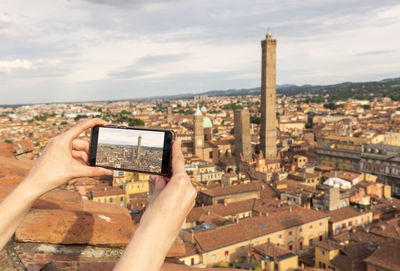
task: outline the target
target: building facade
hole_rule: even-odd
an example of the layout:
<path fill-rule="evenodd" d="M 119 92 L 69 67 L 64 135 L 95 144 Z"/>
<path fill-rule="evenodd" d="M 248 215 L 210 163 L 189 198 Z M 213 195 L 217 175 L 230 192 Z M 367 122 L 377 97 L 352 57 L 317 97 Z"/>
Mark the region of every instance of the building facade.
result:
<path fill-rule="evenodd" d="M 366 144 L 363 149 L 361 155 L 360 165 L 360 169 L 364 172 L 376 175 L 378 176 L 378 180 L 386 184 L 391 186 L 392 195 L 396 197 L 400 197 L 400 147 L 381 144 Z"/>

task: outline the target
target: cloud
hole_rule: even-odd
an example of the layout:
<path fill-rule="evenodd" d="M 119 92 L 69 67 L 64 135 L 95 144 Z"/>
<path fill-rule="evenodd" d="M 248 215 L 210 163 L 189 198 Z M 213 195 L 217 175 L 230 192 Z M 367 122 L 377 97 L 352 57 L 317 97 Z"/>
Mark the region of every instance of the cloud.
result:
<path fill-rule="evenodd" d="M 29 60 L 23 59 L 14 59 L 16 60 L 12 60 L 0 61 L 0 72 L 3 73 L 11 73 L 18 70 L 29 70 L 33 69 L 33 65 L 32 64 Z"/>
<path fill-rule="evenodd" d="M 183 60 L 188 58 L 189 55 L 187 54 L 182 54 L 178 55 L 153 55 L 141 57 L 138 61 L 138 65 L 151 65 L 165 63 L 170 63 Z"/>
<path fill-rule="evenodd" d="M 177 1 L 181 1 L 179 0 L 87 0 L 87 1 L 95 4 L 113 6 L 119 8 L 123 8 L 130 7 L 128 8 L 137 7 L 142 7 L 147 6 L 153 4 L 164 4 L 170 2 Z"/>
<path fill-rule="evenodd" d="M 368 56 L 375 55 L 388 54 L 393 52 L 396 50 L 380 50 L 376 51 L 370 51 L 358 53 L 354 56 Z"/>
<path fill-rule="evenodd" d="M 377 1 L 373 0 L 318 0 L 292 1 L 254 0 L 250 2 L 241 0 L 169 0 L 80 0 L 55 2 L 51 0 L 19 2 L 15 0 L 4 0 L 0 14 L 0 60 L 3 64 L 0 77 L 2 101 L 10 103 L 74 100 L 131 98 L 156 95 L 164 95 L 206 90 L 251 87 L 260 85 L 260 40 L 264 38 L 269 25 L 273 36 L 278 39 L 277 58 L 277 83 L 314 84 L 338 83 L 342 81 L 382 79 L 398 71 L 400 55 L 399 19 L 400 7 L 398 0 Z M 60 62 L 51 64 L 41 60 L 56 60 Z M 14 61 L 28 61 L 32 67 Z"/>

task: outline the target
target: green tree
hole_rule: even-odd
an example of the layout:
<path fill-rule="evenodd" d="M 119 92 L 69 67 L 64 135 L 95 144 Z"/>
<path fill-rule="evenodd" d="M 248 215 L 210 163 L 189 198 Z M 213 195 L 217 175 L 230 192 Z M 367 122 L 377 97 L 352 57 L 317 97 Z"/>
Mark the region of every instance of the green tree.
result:
<path fill-rule="evenodd" d="M 134 119 L 129 119 L 128 124 L 130 126 L 144 126 L 144 121 L 140 119 L 136 118 Z"/>
<path fill-rule="evenodd" d="M 12 140 L 7 139 L 3 142 L 10 144 L 12 144 Z"/>

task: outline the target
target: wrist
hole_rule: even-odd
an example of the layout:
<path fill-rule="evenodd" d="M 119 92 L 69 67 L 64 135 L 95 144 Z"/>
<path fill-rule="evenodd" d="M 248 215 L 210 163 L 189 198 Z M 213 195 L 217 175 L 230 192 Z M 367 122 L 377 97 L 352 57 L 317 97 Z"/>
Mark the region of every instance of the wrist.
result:
<path fill-rule="evenodd" d="M 35 184 L 34 178 L 33 178 L 28 175 L 24 180 L 24 181 L 20 183 L 16 189 L 18 189 L 19 193 L 24 200 L 28 202 L 32 202 L 32 203 L 47 191 L 41 191 L 39 185 Z"/>

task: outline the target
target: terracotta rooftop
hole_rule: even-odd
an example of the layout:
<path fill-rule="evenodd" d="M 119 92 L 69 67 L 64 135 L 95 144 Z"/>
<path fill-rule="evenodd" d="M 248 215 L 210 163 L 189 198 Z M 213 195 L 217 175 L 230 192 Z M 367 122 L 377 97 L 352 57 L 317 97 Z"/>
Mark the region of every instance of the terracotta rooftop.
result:
<path fill-rule="evenodd" d="M 330 239 L 324 239 L 326 240 L 319 241 L 315 243 L 315 246 L 318 247 L 322 248 L 329 251 L 340 249 L 342 246 L 338 243 L 337 242 Z"/>
<path fill-rule="evenodd" d="M 248 192 L 257 191 L 259 190 L 259 184 L 255 182 L 250 182 L 252 183 L 235 185 L 230 186 L 220 187 L 209 189 L 202 191 L 199 192 L 201 193 L 210 196 L 214 197 L 217 196 L 221 196 L 233 194 L 244 193 Z"/>
<path fill-rule="evenodd" d="M 346 207 L 332 211 L 327 212 L 325 212 L 331 216 L 330 222 L 331 220 L 333 223 L 355 217 L 368 213 L 369 212 L 365 212 L 363 213 L 356 209 L 350 206 L 348 207 Z"/>
<path fill-rule="evenodd" d="M 189 214 L 186 219 L 188 221 L 198 221 L 198 220 L 201 215 L 201 214 L 209 212 L 217 214 L 224 217 L 229 216 L 233 216 L 239 213 L 242 213 L 247 211 L 251 211 L 253 208 L 254 203 L 255 199 L 251 199 L 249 200 L 229 203 L 225 205 L 223 204 L 210 205 L 206 206 L 198 207 L 193 208 Z"/>
<path fill-rule="evenodd" d="M 386 242 L 379 246 L 377 250 L 371 255 L 363 261 L 374 266 L 380 267 L 387 270 L 400 271 L 400 259 L 399 255 L 400 247 L 400 241 L 393 239 L 388 239 Z"/>
<path fill-rule="evenodd" d="M 93 190 L 91 193 L 91 194 L 93 198 L 98 197 L 111 196 L 120 195 L 124 195 L 125 193 L 126 192 L 122 189 L 121 188 L 107 187 L 108 188 L 104 188 L 104 190 Z"/>
<path fill-rule="evenodd" d="M 7 184 L 16 184 L 21 182 L 27 175 L 34 163 L 34 161 L 26 159 L 22 159 L 18 160 L 12 157 L 6 157 L 0 156 L 0 183 Z"/>
<path fill-rule="evenodd" d="M 290 207 L 282 207 L 275 212 L 268 213 L 268 216 L 263 215 L 242 219 L 239 223 L 202 232 L 195 233 L 194 237 L 201 251 L 209 251 L 243 241 L 295 226 L 327 217 L 329 216 L 321 212 L 303 208 L 299 206 L 294 206 Z"/>
<path fill-rule="evenodd" d="M 268 243 L 260 245 L 254 247 L 253 250 L 254 253 L 260 254 L 263 256 L 267 256 L 271 258 L 279 257 L 282 256 L 286 255 L 291 254 L 294 256 L 296 255 L 291 252 L 291 251 L 281 246 L 277 246 L 276 244 L 271 243 Z"/>
<path fill-rule="evenodd" d="M 369 232 L 379 236 L 386 237 L 394 238 L 395 239 L 400 240 L 400 217 L 396 218 L 395 218 L 377 223 L 374 224 L 369 227 Z"/>

